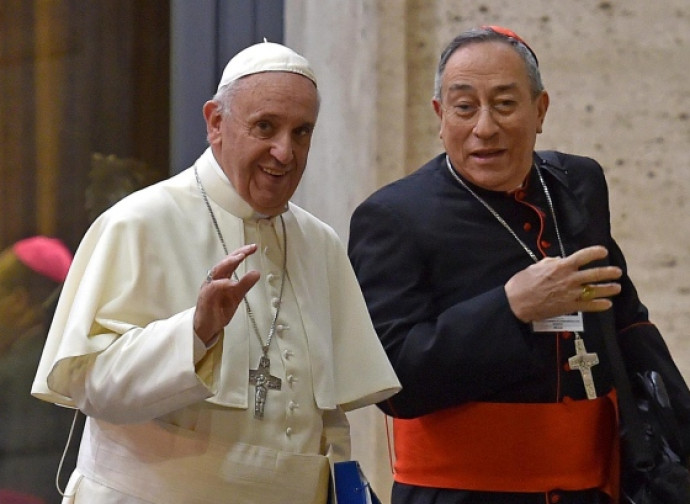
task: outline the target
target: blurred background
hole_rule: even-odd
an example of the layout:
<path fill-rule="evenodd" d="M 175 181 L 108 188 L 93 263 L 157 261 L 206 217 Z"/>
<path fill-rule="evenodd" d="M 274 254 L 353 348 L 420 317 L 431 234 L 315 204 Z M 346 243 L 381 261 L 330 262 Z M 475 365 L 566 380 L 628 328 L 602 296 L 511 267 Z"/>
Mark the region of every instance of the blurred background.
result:
<path fill-rule="evenodd" d="M 408 173 L 441 151 L 437 119 L 431 107 L 435 67 L 442 48 L 460 31 L 482 24 L 506 25 L 522 36 L 537 53 L 551 103 L 538 148 L 563 150 L 596 158 L 604 167 L 609 182 L 613 232 L 628 259 L 631 275 L 687 380 L 690 376 L 690 212 L 690 6 L 686 0 L 560 0 L 466 0 L 1 0 L 0 5 L 0 251 L 34 234 L 58 237 L 73 252 L 89 224 L 103 209 L 132 191 L 187 168 L 206 146 L 201 106 L 213 94 L 223 66 L 236 51 L 263 39 L 285 43 L 306 55 L 317 72 L 322 105 L 307 172 L 294 200 L 333 226 L 345 243 L 351 210 L 375 189 Z M 391 475 L 385 417 L 373 407 L 351 415 L 355 453 L 384 503 L 388 500 Z M 58 502 L 52 489 L 42 502 Z M 37 363 L 27 357 L 27 369 Z M 39 418 L 32 429 L 41 429 Z"/>

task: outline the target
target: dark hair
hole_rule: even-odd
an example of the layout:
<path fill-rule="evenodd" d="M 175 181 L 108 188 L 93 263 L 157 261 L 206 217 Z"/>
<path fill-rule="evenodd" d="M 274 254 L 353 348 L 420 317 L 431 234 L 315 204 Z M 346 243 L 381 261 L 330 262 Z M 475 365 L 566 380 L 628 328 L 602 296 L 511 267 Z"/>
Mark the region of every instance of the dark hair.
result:
<path fill-rule="evenodd" d="M 441 82 L 448 61 L 454 52 L 460 48 L 472 44 L 496 41 L 510 45 L 520 56 L 525 64 L 533 98 L 537 97 L 544 89 L 538 65 L 538 61 L 535 54 L 524 41 L 512 32 L 498 27 L 485 26 L 463 32 L 454 38 L 442 52 L 436 73 L 434 95 L 437 100 L 441 100 Z"/>

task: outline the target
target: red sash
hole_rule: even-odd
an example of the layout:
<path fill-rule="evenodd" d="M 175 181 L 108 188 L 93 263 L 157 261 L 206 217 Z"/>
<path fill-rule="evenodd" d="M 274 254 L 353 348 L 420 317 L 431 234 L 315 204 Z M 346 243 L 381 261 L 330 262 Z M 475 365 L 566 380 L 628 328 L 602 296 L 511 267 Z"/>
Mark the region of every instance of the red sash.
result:
<path fill-rule="evenodd" d="M 618 500 L 619 444 L 616 395 L 613 391 L 606 396 L 591 400 L 566 400 L 560 403 L 471 403 L 409 420 L 394 418 L 394 434 L 396 459 L 394 480 L 401 483 L 428 487 L 501 492 L 547 492 L 553 490 L 578 490 L 598 488 Z"/>

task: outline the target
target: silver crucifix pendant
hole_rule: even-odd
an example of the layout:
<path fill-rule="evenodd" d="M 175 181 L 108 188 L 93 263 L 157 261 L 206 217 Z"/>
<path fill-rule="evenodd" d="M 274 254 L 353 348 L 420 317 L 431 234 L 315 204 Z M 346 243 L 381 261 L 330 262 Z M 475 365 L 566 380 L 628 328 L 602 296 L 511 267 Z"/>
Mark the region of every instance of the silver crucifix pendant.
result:
<path fill-rule="evenodd" d="M 262 419 L 264 415 L 264 410 L 268 389 L 280 390 L 282 380 L 270 374 L 270 360 L 266 355 L 262 355 L 256 370 L 249 369 L 249 383 L 255 385 L 255 396 L 254 417 L 258 419 Z"/>
<path fill-rule="evenodd" d="M 568 363 L 571 370 L 577 370 L 580 372 L 588 399 L 596 399 L 597 396 L 592 373 L 591 368 L 599 363 L 598 355 L 595 353 L 587 353 L 583 339 L 577 337 L 574 342 L 576 351 L 576 354 L 568 359 Z"/>

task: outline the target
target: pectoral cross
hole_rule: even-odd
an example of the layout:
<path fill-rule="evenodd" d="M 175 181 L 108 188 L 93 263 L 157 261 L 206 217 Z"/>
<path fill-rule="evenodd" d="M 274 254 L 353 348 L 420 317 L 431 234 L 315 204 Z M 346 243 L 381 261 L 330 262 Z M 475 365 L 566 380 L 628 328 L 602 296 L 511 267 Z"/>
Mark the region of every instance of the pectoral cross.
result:
<path fill-rule="evenodd" d="M 585 389 L 588 399 L 596 399 L 596 392 L 591 368 L 599 363 L 598 355 L 595 353 L 587 353 L 583 339 L 578 336 L 574 341 L 576 352 L 576 354 L 568 359 L 568 363 L 571 370 L 578 370 L 581 374 Z"/>
<path fill-rule="evenodd" d="M 268 389 L 281 390 L 281 379 L 270 374 L 270 360 L 266 355 L 262 355 L 256 370 L 249 369 L 249 383 L 255 385 L 255 398 L 254 417 L 258 419 L 262 419 L 264 415 L 264 410 Z"/>

